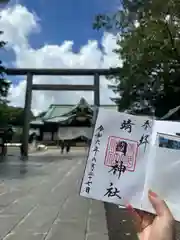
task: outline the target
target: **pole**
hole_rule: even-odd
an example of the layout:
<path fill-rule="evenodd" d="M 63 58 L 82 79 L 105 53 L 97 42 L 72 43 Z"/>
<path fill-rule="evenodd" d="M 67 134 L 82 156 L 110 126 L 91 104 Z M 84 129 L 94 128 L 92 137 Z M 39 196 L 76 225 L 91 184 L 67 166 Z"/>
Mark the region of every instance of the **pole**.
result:
<path fill-rule="evenodd" d="M 95 88 L 94 93 L 94 105 L 97 107 L 101 106 L 100 105 L 100 78 L 99 74 L 96 73 L 94 76 L 94 90 Z"/>
<path fill-rule="evenodd" d="M 93 117 L 93 121 L 92 122 L 94 128 L 95 126 L 96 120 L 98 112 L 98 109 L 100 105 L 100 78 L 99 74 L 96 73 L 94 76 L 94 110 Z"/>
<path fill-rule="evenodd" d="M 24 114 L 24 119 L 23 132 L 22 145 L 22 149 L 23 157 L 28 157 L 28 149 L 29 137 L 30 119 L 31 104 L 32 94 L 33 79 L 33 75 L 30 73 L 28 73 L 27 76 L 26 92 L 25 97 Z"/>
<path fill-rule="evenodd" d="M 92 132 L 91 141 L 92 139 L 94 130 L 96 122 L 98 112 L 98 108 L 100 105 L 100 78 L 99 74 L 96 73 L 94 76 L 94 105 L 93 110 L 92 125 Z M 92 143 L 89 143 L 89 147 L 90 145 Z"/>

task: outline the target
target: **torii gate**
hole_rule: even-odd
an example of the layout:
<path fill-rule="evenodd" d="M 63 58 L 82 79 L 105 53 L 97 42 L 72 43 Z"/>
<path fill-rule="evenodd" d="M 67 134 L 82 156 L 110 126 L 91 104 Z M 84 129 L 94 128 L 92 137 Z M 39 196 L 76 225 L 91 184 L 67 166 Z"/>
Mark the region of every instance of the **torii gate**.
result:
<path fill-rule="evenodd" d="M 23 134 L 22 145 L 25 158 L 28 157 L 28 143 L 30 123 L 30 113 L 31 109 L 32 91 L 34 90 L 67 91 L 94 91 L 94 106 L 99 108 L 100 104 L 100 76 L 106 76 L 119 73 L 119 68 L 111 69 L 52 69 L 48 68 L 44 69 L 35 69 L 27 68 L 29 69 L 19 68 L 7 68 L 4 72 L 8 75 L 26 75 L 27 79 L 25 99 L 24 112 L 24 117 Z M 64 76 L 94 76 L 94 83 L 90 85 L 86 85 L 54 84 L 33 84 L 33 75 Z M 94 116 L 94 124 L 96 117 L 96 113 Z"/>

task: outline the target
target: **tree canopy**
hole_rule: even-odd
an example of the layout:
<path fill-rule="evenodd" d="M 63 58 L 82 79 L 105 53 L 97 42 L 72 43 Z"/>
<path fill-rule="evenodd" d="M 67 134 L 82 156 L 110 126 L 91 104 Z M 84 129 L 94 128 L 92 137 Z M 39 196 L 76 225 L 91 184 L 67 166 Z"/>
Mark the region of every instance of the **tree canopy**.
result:
<path fill-rule="evenodd" d="M 115 51 L 123 61 L 123 65 L 119 70 L 119 76 L 110 76 L 116 78 L 117 84 L 117 90 L 121 97 L 117 103 L 119 107 L 119 110 L 128 110 L 133 113 L 141 113 L 150 114 L 155 112 L 156 116 L 160 117 L 167 113 L 170 109 L 180 105 L 180 33 L 180 1 L 176 0 L 140 0 L 136 1 L 128 0 L 121 0 L 121 8 L 116 13 L 110 14 L 103 14 L 96 16 L 94 28 L 98 29 L 103 28 L 114 33 L 118 33 L 117 48 Z"/>
<path fill-rule="evenodd" d="M 3 65 L 1 59 L 0 62 L 0 127 L 9 124 L 21 126 L 23 125 L 24 113 L 24 112 L 23 108 L 19 108 L 13 107 L 7 105 L 8 101 L 7 100 L 8 91 L 11 83 L 6 78 L 5 73 L 5 69 Z M 0 42 L 0 49 L 4 47 L 6 43 L 7 42 L 1 41 Z M 0 31 L 0 35 L 4 34 L 2 33 L 4 32 Z M 31 116 L 33 117 L 33 115 L 31 112 Z"/>
<path fill-rule="evenodd" d="M 8 106 L 7 104 L 0 104 L 0 126 L 7 125 L 5 124 L 10 124 L 14 126 L 23 126 L 24 118 L 24 109 L 19 107 Z M 35 118 L 34 117 L 33 113 L 31 111 L 31 119 Z"/>
<path fill-rule="evenodd" d="M 5 77 L 5 72 L 4 74 L 5 69 L 2 64 L 2 62 L 0 59 L 0 103 L 7 103 L 6 96 L 7 98 L 9 87 L 10 87 L 10 83 Z M 0 41 L 0 48 L 3 48 L 6 43 L 4 41 Z M 1 32 L 0 30 L 0 35 L 3 34 L 2 30 Z"/>

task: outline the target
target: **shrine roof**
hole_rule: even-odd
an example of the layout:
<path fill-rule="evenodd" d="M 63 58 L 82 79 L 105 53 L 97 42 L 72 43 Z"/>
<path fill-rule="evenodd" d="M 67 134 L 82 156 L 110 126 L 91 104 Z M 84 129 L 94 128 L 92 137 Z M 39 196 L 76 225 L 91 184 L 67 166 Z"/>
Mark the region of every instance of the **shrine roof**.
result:
<path fill-rule="evenodd" d="M 80 98 L 82 99 L 75 105 L 68 105 L 54 104 L 50 105 L 50 106 L 43 118 L 44 120 L 51 119 L 57 117 L 62 117 L 71 116 L 73 114 L 72 111 L 79 107 L 89 108 L 89 111 L 93 112 L 93 106 L 89 104 L 88 103 L 84 98 Z M 114 104 L 115 105 L 101 105 L 100 108 L 112 109 L 116 110 L 117 108 L 118 107 Z"/>
<path fill-rule="evenodd" d="M 63 116 L 67 114 L 73 109 L 74 105 L 51 105 L 44 116 L 43 119 L 51 119 L 51 118 Z"/>
<path fill-rule="evenodd" d="M 54 104 L 50 105 L 47 111 L 44 116 L 35 120 L 30 123 L 34 125 L 37 124 L 44 124 L 44 122 L 52 122 L 56 123 L 61 122 L 61 123 L 69 121 L 72 118 L 76 116 L 76 109 L 79 108 L 84 108 L 88 109 L 87 117 L 92 117 L 93 111 L 93 106 L 89 104 L 88 103 L 84 98 L 81 98 L 79 102 L 75 105 L 68 105 Z M 117 110 L 117 106 L 115 104 L 113 105 L 101 105 L 100 108 L 104 108 L 108 109 Z"/>

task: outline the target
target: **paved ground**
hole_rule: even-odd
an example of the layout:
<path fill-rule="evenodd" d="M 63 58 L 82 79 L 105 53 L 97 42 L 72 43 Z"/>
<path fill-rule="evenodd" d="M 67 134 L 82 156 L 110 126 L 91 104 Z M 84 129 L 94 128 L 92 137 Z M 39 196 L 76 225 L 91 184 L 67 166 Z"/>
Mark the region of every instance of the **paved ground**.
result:
<path fill-rule="evenodd" d="M 11 150 L 7 163 L 0 163 L 0 240 L 25 240 L 72 240 L 135 240 L 137 238 L 132 226 L 132 222 L 126 211 L 117 207 L 116 205 L 105 203 L 105 209 L 103 202 L 88 200 L 79 196 L 79 190 L 84 168 L 85 161 L 83 152 L 79 150 L 75 151 L 68 156 L 60 156 L 59 151 L 55 149 L 51 149 L 46 152 L 32 153 L 27 166 L 21 165 L 18 158 L 19 152 Z M 178 230 L 180 230 L 180 226 L 177 225 Z"/>
<path fill-rule="evenodd" d="M 79 189 L 84 168 L 84 154 L 78 151 L 73 153 L 74 157 L 59 157 L 59 151 L 55 150 L 51 150 L 44 153 L 35 153 L 31 156 L 27 167 L 20 165 L 18 158 L 14 156 L 9 157 L 7 163 L 0 163 L 0 239 L 17 240 L 23 239 L 30 240 L 48 239 L 53 240 L 66 240 L 70 239 L 87 240 L 107 240 L 108 236 L 106 224 L 104 206 L 101 202 L 88 200 L 79 196 Z"/>

